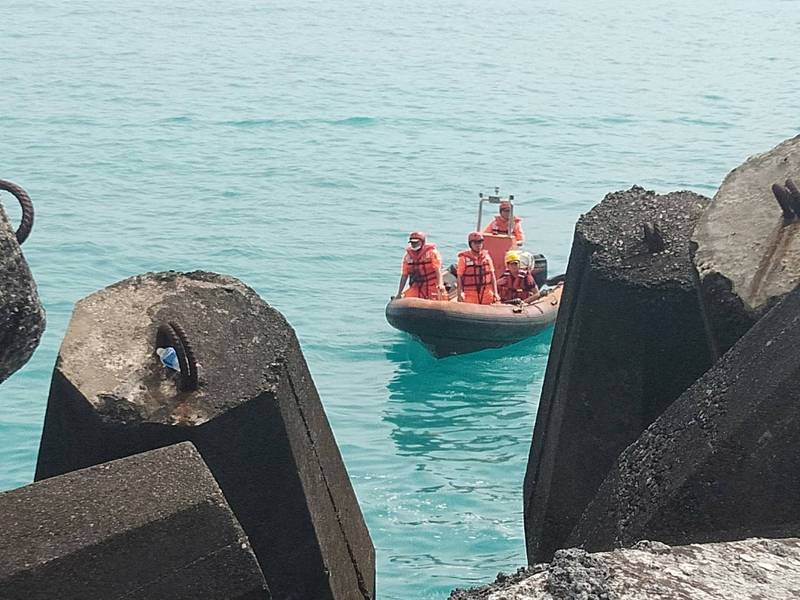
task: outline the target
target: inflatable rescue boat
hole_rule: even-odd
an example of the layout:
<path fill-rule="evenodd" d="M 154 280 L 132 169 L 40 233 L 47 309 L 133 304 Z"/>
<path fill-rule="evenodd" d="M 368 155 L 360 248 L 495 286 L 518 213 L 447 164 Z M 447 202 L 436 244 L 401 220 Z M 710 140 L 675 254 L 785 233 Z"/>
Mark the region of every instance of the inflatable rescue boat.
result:
<path fill-rule="evenodd" d="M 390 325 L 415 337 L 437 357 L 466 353 L 513 344 L 541 333 L 555 322 L 563 289 L 563 276 L 547 280 L 547 262 L 544 256 L 521 252 L 525 257 L 526 266 L 533 275 L 544 295 L 533 303 L 508 304 L 500 303 L 485 305 L 460 302 L 456 301 L 456 282 L 454 265 L 443 271 L 443 279 L 449 296 L 449 300 L 432 300 L 417 298 L 393 298 L 386 307 L 386 318 Z M 484 246 L 491 256 L 498 276 L 505 270 L 505 253 L 516 245 L 512 235 L 484 233 Z M 498 204 L 503 200 L 497 195 L 481 196 L 478 214 L 478 228 L 479 232 L 483 202 Z"/>

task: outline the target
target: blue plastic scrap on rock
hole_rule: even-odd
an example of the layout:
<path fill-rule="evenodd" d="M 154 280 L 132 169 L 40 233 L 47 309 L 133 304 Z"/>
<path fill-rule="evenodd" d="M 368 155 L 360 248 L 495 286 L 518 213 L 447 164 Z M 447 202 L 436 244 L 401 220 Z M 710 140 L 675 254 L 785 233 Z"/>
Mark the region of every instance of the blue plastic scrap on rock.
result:
<path fill-rule="evenodd" d="M 156 348 L 156 353 L 159 357 L 163 365 L 168 368 L 180 373 L 181 372 L 176 350 L 172 347 L 168 347 L 164 348 Z"/>

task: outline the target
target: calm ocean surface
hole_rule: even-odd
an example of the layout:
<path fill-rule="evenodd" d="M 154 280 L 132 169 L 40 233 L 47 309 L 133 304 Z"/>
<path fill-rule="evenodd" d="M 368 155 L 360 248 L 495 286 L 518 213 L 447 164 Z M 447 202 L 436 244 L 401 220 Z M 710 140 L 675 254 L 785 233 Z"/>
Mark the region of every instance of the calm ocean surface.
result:
<path fill-rule="evenodd" d="M 0 176 L 25 186 L 36 204 L 36 226 L 24 249 L 48 312 L 48 330 L 31 363 L 0 387 L 0 490 L 31 482 L 51 372 L 75 300 L 111 283 L 148 270 L 214 270 L 239 277 L 285 314 L 296 329 L 344 456 L 376 547 L 381 599 L 446 598 L 450 588 L 483 582 L 525 563 L 521 487 L 549 346 L 549 334 L 511 348 L 438 361 L 384 321 L 384 304 L 395 291 L 407 232 L 422 227 L 451 261 L 474 223 L 478 191 L 515 193 L 532 248 L 548 254 L 552 274 L 566 267 L 574 221 L 608 192 L 638 184 L 662 192 L 685 188 L 711 196 L 727 172 L 753 153 L 766 150 L 800 130 L 797 56 L 800 4 L 796 1 L 565 2 L 445 0 L 276 2 L 251 0 L 175 2 L 2 1 L 0 125 Z M 20 214 L 10 195 L 1 199 L 14 220 Z"/>

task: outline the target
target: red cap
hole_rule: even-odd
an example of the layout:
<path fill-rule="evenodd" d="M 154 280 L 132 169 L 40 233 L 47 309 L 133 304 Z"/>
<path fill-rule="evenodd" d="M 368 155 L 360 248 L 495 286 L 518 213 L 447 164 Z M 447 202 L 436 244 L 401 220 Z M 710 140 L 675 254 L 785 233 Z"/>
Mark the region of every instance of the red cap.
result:
<path fill-rule="evenodd" d="M 477 231 L 474 231 L 469 234 L 468 238 L 468 242 L 479 241 L 484 241 L 484 237 L 482 233 Z"/>
<path fill-rule="evenodd" d="M 424 232 L 418 231 L 414 231 L 409 234 L 409 241 L 412 239 L 418 239 L 424 244 L 426 240 L 426 235 Z"/>
<path fill-rule="evenodd" d="M 506 208 L 510 209 L 512 206 L 511 202 L 507 200 L 504 200 L 500 202 L 499 209 L 501 210 Z"/>

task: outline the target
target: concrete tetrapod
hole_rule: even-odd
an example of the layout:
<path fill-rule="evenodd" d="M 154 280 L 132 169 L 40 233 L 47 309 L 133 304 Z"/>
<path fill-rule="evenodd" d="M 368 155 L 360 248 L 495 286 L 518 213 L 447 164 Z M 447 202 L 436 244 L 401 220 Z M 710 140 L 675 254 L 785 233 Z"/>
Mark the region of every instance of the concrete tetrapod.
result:
<path fill-rule="evenodd" d="M 216 482 L 193 446 L 187 442 L 69 473 L 0 494 L 0 598 L 8 600 L 115 600 L 212 599 L 261 600 L 271 598 L 265 580 L 245 535 L 226 502 Z"/>
<path fill-rule="evenodd" d="M 705 374 L 629 447 L 620 457 L 570 537 L 569 542 L 593 550 L 605 549 L 647 538 L 672 544 L 739 539 L 750 536 L 788 537 L 800 534 L 800 476 L 800 417 L 797 410 L 800 393 L 800 290 L 796 290 L 761 319 Z"/>
<path fill-rule="evenodd" d="M 235 278 L 205 272 L 142 274 L 103 289 L 77 303 L 54 370 L 36 474 L 39 479 L 183 440 L 192 441 L 209 467 L 250 540 L 274 598 L 315 599 L 374 598 L 374 550 L 345 467 L 294 332 L 281 315 Z M 199 388 L 183 390 L 153 352 L 164 323 L 175 323 L 191 342 L 184 355 L 195 355 L 199 364 Z"/>
<path fill-rule="evenodd" d="M 0 205 L 0 383 L 25 364 L 32 355 L 38 345 L 45 327 L 45 313 L 38 296 L 36 285 L 18 242 L 16 234 L 2 205 Z"/>
<path fill-rule="evenodd" d="M 770 151 L 752 157 L 727 175 L 706 212 L 699 220 L 692 237 L 693 257 L 698 273 L 705 315 L 711 335 L 715 357 L 721 356 L 778 300 L 800 283 L 800 193 L 790 193 L 795 184 L 800 186 L 800 135 L 782 143 Z"/>
<path fill-rule="evenodd" d="M 651 600 L 655 599 L 728 600 L 766 598 L 773 600 L 796 600 L 800 586 L 800 538 L 778 539 L 758 539 L 671 547 L 659 542 L 641 541 L 634 548 L 590 554 L 578 549 L 559 550 L 550 564 L 541 564 L 522 569 L 512 576 L 499 576 L 494 584 L 468 590 L 455 590 L 449 600 Z"/>
<path fill-rule="evenodd" d="M 662 196 L 635 186 L 628 191 L 612 193 L 577 222 L 562 301 L 557 320 L 536 421 L 524 489 L 526 543 L 529 563 L 548 561 L 564 542 L 620 453 L 711 364 L 689 253 L 689 235 L 709 199 L 690 192 L 674 192 Z"/>

